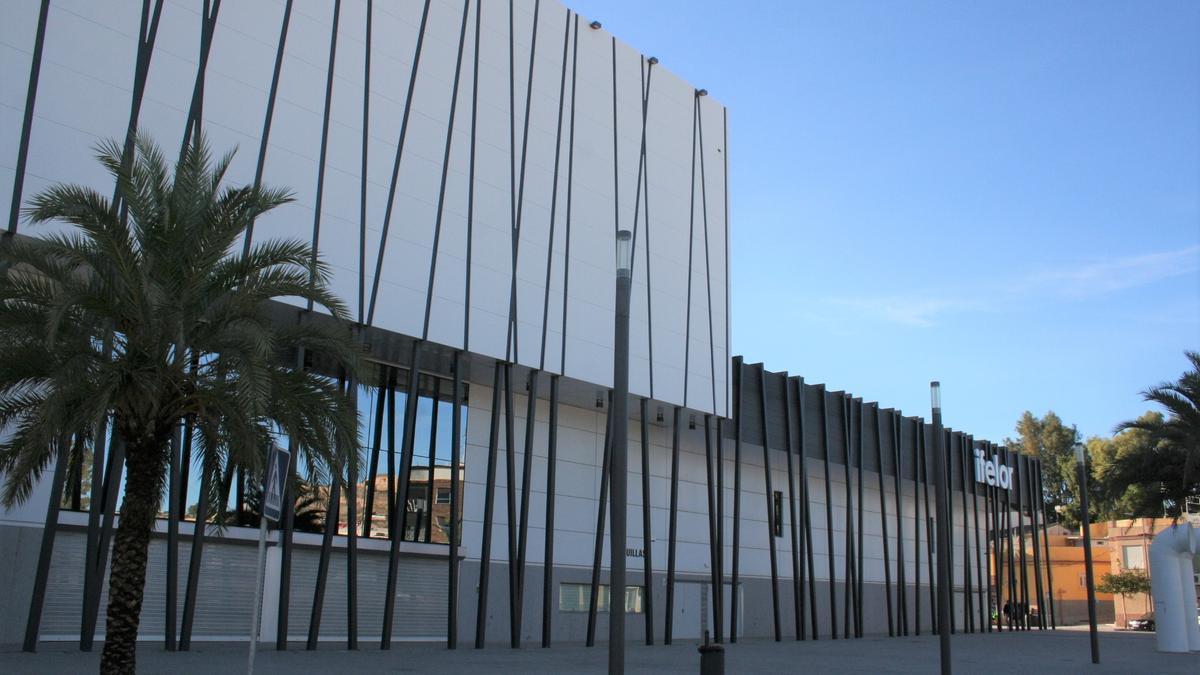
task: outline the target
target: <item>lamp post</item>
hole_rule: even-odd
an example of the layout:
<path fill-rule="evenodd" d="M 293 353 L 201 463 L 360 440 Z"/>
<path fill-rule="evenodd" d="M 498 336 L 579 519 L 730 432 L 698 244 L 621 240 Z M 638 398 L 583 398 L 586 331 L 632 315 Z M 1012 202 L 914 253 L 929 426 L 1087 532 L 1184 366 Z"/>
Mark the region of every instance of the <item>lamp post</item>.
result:
<path fill-rule="evenodd" d="M 930 385 L 934 444 L 934 484 L 936 496 L 935 502 L 937 577 L 937 609 L 941 674 L 947 675 L 951 674 L 950 615 L 950 599 L 952 576 L 949 566 L 948 553 L 950 544 L 946 516 L 949 510 L 947 474 L 945 467 L 945 452 L 943 446 L 943 434 L 940 398 L 940 383 L 934 380 Z"/>
<path fill-rule="evenodd" d="M 614 336 L 614 356 L 613 401 L 610 412 L 614 419 L 612 440 L 610 508 L 611 520 L 610 547 L 609 640 L 609 674 L 624 674 L 625 638 L 626 535 L 628 429 L 627 424 L 627 410 L 629 367 L 629 323 L 632 265 L 632 232 L 621 228 L 616 235 L 616 304 Z"/>
<path fill-rule="evenodd" d="M 1096 613 L 1093 562 L 1091 544 L 1087 483 L 1087 453 L 1085 445 L 1081 443 L 1076 443 L 1074 449 L 1077 462 L 1079 494 L 1081 513 L 1081 528 L 1083 532 L 1084 553 L 1085 559 L 1085 573 L 1087 592 L 1091 656 L 1092 664 L 1099 664 L 1100 660 L 1099 653 L 1097 620 Z"/>

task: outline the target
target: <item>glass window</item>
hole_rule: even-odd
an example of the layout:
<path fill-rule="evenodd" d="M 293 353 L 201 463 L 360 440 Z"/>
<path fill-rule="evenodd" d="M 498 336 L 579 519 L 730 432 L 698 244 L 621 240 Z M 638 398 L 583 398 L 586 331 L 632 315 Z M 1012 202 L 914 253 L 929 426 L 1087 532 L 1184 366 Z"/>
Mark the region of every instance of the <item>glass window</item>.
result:
<path fill-rule="evenodd" d="M 451 501 L 451 489 L 448 487 L 438 487 L 437 489 L 436 504 L 449 504 Z"/>
<path fill-rule="evenodd" d="M 773 514 L 774 537 L 783 537 L 783 503 L 781 491 L 773 491 Z"/>
<path fill-rule="evenodd" d="M 591 585 L 586 583 L 560 583 L 559 590 L 559 612 L 587 612 L 590 604 Z M 642 614 L 644 604 L 644 590 L 642 586 L 626 585 L 625 612 L 632 614 Z M 598 590 L 597 612 L 607 612 L 609 608 L 609 586 L 605 584 L 600 584 Z"/>
<path fill-rule="evenodd" d="M 1121 564 L 1124 569 L 1145 569 L 1144 548 L 1140 545 L 1127 545 L 1122 547 L 1122 555 Z"/>

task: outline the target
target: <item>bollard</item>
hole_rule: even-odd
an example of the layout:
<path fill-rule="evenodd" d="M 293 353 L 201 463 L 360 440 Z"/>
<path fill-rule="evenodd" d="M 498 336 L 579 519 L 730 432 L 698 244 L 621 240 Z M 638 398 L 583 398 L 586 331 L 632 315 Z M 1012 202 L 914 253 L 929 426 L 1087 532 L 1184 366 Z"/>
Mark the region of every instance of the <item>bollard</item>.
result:
<path fill-rule="evenodd" d="M 700 671 L 701 675 L 724 675 L 724 649 L 722 645 L 709 642 L 709 631 L 704 631 L 704 643 L 697 648 L 701 655 L 700 666 Z"/>

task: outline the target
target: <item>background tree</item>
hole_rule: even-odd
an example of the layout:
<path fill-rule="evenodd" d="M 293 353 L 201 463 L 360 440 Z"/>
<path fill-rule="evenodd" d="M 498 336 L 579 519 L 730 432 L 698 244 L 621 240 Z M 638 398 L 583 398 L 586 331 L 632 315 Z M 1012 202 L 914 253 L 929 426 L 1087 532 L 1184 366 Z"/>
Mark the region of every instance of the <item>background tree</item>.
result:
<path fill-rule="evenodd" d="M 1049 410 L 1041 419 L 1026 410 L 1017 423 L 1015 429 L 1018 435 L 1017 439 L 1006 439 L 1005 444 L 1029 456 L 1041 459 L 1043 472 L 1043 494 L 1050 514 L 1061 513 L 1064 524 L 1070 527 L 1078 526 L 1079 520 L 1077 501 L 1077 473 L 1073 447 L 1080 437 L 1074 426 L 1067 427 L 1058 415 Z"/>
<path fill-rule="evenodd" d="M 100 146 L 99 159 L 117 182 L 120 206 L 87 186 L 55 185 L 34 198 L 27 214 L 31 223 L 65 222 L 74 229 L 37 238 L 9 238 L 0 254 L 0 362 L 0 471 L 6 476 L 0 497 L 8 507 L 25 499 L 54 458 L 54 447 L 110 417 L 126 448 L 125 496 L 113 545 L 102 672 L 133 673 L 150 535 L 161 502 L 172 437 L 181 419 L 189 415 L 196 430 L 196 465 L 217 474 L 232 464 L 257 474 L 277 428 L 297 443 L 310 476 L 339 476 L 348 462 L 357 462 L 356 448 L 357 424 L 351 403 L 333 380 L 291 366 L 282 356 L 297 347 L 320 353 L 348 372 L 357 372 L 358 351 L 346 325 L 344 304 L 328 290 L 328 271 L 305 242 L 269 240 L 256 244 L 245 257 L 240 254 L 242 235 L 255 218 L 291 199 L 285 191 L 221 185 L 232 154 L 214 162 L 201 138 L 186 150 L 172 173 L 156 145 L 139 137 L 133 158 L 112 141 Z M 304 321 L 281 328 L 264 314 L 264 302 L 286 297 L 299 298 L 329 312 L 334 321 Z"/>
<path fill-rule="evenodd" d="M 1128 601 L 1128 596 L 1142 594 L 1147 594 L 1151 592 L 1150 578 L 1144 570 L 1130 569 L 1115 573 L 1105 573 L 1096 588 L 1099 592 L 1119 595 L 1122 600 L 1122 613 L 1124 613 L 1124 604 Z"/>
<path fill-rule="evenodd" d="M 1143 399 L 1165 409 L 1166 417 L 1146 415 L 1117 425 L 1116 432 L 1135 430 L 1145 432 L 1153 442 L 1153 449 L 1147 460 L 1137 466 L 1140 478 L 1161 481 L 1168 512 L 1172 515 L 1180 515 L 1187 497 L 1200 495 L 1200 353 L 1188 350 L 1185 354 L 1191 368 L 1173 382 L 1163 382 L 1142 392 Z"/>

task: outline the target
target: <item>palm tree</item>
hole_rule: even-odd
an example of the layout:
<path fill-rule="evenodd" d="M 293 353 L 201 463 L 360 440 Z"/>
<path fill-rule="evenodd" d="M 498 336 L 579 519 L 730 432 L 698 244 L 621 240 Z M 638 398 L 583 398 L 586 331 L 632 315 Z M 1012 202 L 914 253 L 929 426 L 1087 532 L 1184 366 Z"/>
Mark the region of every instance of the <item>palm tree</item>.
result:
<path fill-rule="evenodd" d="M 1129 429 L 1138 429 L 1148 432 L 1155 444 L 1156 453 L 1169 453 L 1183 458 L 1183 471 L 1179 474 L 1161 477 L 1167 496 L 1182 510 L 1184 498 L 1200 493 L 1200 433 L 1200 352 L 1186 351 L 1185 355 L 1191 364 L 1191 370 L 1183 373 L 1176 382 L 1163 382 L 1142 392 L 1144 401 L 1155 403 L 1166 409 L 1167 416 L 1145 415 L 1138 419 L 1123 422 L 1114 429 L 1117 433 Z M 1159 466 L 1164 466 L 1167 462 L 1155 462 Z"/>
<path fill-rule="evenodd" d="M 319 352 L 349 373 L 358 372 L 358 351 L 346 325 L 344 304 L 328 290 L 328 270 L 302 241 L 270 240 L 257 243 L 246 255 L 233 252 L 250 223 L 291 198 L 284 190 L 221 185 L 233 153 L 214 162 L 205 141 L 198 138 L 183 153 L 173 172 L 154 143 L 139 137 L 131 158 L 113 141 L 98 146 L 98 159 L 118 183 L 118 204 L 87 187 L 59 184 L 34 197 L 26 214 L 31 223 L 63 222 L 74 227 L 63 233 L 8 240 L 0 258 L 0 342 L 0 470 L 5 476 L 0 498 L 8 506 L 24 500 L 52 460 L 57 442 L 111 420 L 126 449 L 125 497 L 112 552 L 106 636 L 100 672 L 133 672 L 150 534 L 163 491 L 173 435 L 183 417 L 192 419 L 203 464 L 210 471 L 232 464 L 260 471 L 277 429 L 303 449 L 302 458 L 319 477 L 338 476 L 356 454 L 356 418 L 350 402 L 334 381 L 289 365 L 296 359 L 281 356 L 294 349 Z M 265 315 L 265 302 L 294 296 L 329 312 L 335 320 L 276 325 Z"/>

